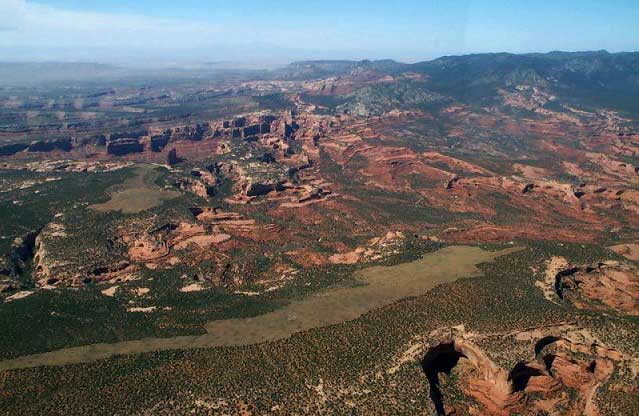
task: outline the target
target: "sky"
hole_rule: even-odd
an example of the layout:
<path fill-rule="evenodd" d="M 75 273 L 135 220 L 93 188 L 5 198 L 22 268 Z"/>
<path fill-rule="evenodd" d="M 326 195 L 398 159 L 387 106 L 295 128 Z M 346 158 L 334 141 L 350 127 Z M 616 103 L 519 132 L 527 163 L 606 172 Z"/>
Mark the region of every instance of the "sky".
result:
<path fill-rule="evenodd" d="M 410 62 L 432 59 L 444 55 L 490 52 L 544 52 L 554 50 L 584 50 L 639 51 L 639 2 L 635 0 L 405 0 L 401 1 L 361 0 L 245 0 L 0 0 L 0 61 L 84 61 L 114 63 L 167 64 L 230 61 L 234 62 L 279 63 L 302 59 L 393 59 Z"/>

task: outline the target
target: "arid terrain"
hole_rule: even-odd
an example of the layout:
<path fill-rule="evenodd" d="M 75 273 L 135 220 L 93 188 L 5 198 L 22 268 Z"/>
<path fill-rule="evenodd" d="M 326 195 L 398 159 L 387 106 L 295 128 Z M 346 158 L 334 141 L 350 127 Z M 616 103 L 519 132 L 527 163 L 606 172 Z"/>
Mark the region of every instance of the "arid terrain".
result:
<path fill-rule="evenodd" d="M 144 79 L 132 78 L 0 85 L 0 352 L 0 414 L 188 414 L 289 415 L 293 414 L 466 415 L 639 415 L 639 53 L 554 53 L 525 55 L 493 54 L 448 57 L 412 65 L 388 61 L 308 61 L 269 71 L 216 71 Z"/>

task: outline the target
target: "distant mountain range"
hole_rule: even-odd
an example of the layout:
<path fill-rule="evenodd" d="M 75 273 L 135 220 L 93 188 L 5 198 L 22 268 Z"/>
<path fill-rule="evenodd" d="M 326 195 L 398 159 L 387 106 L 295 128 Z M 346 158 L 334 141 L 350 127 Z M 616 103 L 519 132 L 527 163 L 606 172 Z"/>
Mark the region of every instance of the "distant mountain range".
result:
<path fill-rule="evenodd" d="M 306 79 L 351 75 L 359 71 L 371 71 L 379 74 L 394 75 L 411 72 L 427 76 L 429 81 L 422 86 L 432 92 L 475 103 L 490 102 L 501 88 L 510 88 L 523 84 L 556 92 L 566 99 L 615 108 L 628 111 L 639 112 L 639 52 L 611 53 L 604 51 L 587 52 L 560 52 L 524 54 L 497 53 L 442 57 L 434 60 L 410 64 L 399 63 L 391 60 L 371 61 L 310 61 L 296 62 L 281 70 L 282 75 L 295 79 Z"/>
<path fill-rule="evenodd" d="M 409 64 L 388 60 L 364 60 L 360 61 L 338 60 L 319 60 L 294 62 L 277 70 L 251 71 L 250 76 L 292 80 L 308 80 L 370 73 L 393 76 L 409 73 L 421 74 L 428 81 L 421 83 L 409 82 L 399 85 L 399 89 L 409 94 L 411 98 L 425 96 L 440 95 L 477 104 L 489 104 L 496 96 L 499 89 L 510 88 L 523 84 L 544 89 L 560 95 L 567 100 L 639 113 L 639 52 L 611 53 L 604 51 L 578 52 L 558 52 L 521 54 L 499 53 L 447 56 L 428 61 Z M 230 71 L 228 63 L 223 70 L 211 65 L 197 68 L 134 69 L 96 63 L 50 63 L 0 63 L 0 84 L 20 83 L 132 79 L 214 77 L 222 71 Z M 397 93 L 385 87 L 385 91 L 375 91 L 376 96 Z"/>

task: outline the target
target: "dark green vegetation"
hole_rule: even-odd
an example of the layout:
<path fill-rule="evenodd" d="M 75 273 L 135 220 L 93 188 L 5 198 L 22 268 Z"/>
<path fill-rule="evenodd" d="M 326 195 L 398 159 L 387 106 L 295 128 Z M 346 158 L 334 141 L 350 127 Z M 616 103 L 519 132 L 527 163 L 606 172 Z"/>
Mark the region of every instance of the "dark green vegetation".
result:
<path fill-rule="evenodd" d="M 206 262 L 195 267 L 183 265 L 167 270 L 141 270 L 141 279 L 123 284 L 113 298 L 100 293 L 110 285 L 91 283 L 80 289 L 39 290 L 26 298 L 13 302 L 0 303 L 0 325 L 3 329 L 3 336 L 0 340 L 0 355 L 3 359 L 79 345 L 140 339 L 147 337 L 164 337 L 204 334 L 204 324 L 213 320 L 252 317 L 281 308 L 290 301 L 338 283 L 349 284 L 352 272 L 361 266 L 338 265 L 305 269 L 290 283 L 278 290 L 253 297 L 232 293 L 235 289 L 222 287 L 195 293 L 183 293 L 178 290 L 190 282 L 193 276 L 215 272 L 217 266 Z M 169 176 L 166 172 L 145 166 L 111 172 L 78 174 L 54 173 L 62 179 L 37 185 L 29 189 L 11 191 L 3 195 L 3 215 L 8 221 L 2 223 L 3 242 L 2 253 L 8 259 L 12 239 L 32 230 L 39 230 L 53 220 L 64 225 L 66 236 L 53 239 L 48 243 L 49 251 L 63 254 L 65 262 L 88 272 L 126 260 L 126 249 L 115 237 L 115 231 L 120 224 L 152 218 L 156 225 L 191 217 L 189 208 L 193 206 L 219 206 L 228 194 L 223 188 L 209 203 L 187 192 L 141 213 L 112 211 L 102 212 L 90 208 L 112 200 L 110 194 L 126 188 L 127 183 L 138 183 L 141 173 L 153 173 L 153 177 L 146 178 L 145 186 L 164 187 Z M 277 260 L 288 261 L 284 252 L 292 248 L 275 244 L 263 245 L 262 250 L 274 250 L 277 254 L 275 258 L 239 249 L 232 254 L 236 262 L 245 266 L 246 272 L 257 276 Z M 395 264 L 413 260 L 423 253 L 439 248 L 437 244 L 411 239 L 401 252 L 383 260 L 384 264 Z M 17 171 L 6 171 L 5 180 L 32 178 L 42 180 L 55 174 L 39 174 Z M 35 287 L 28 267 L 20 272 L 21 290 L 30 290 Z M 127 312 L 131 302 L 140 307 L 155 306 L 155 310 L 150 313 Z M 270 221 L 259 205 L 246 213 L 264 221 Z M 343 241 L 345 229 L 328 231 L 328 238 Z M 138 288 L 150 289 L 150 294 L 141 298 L 131 293 Z M 256 289 L 249 280 L 242 290 L 249 291 Z M 391 218 L 395 205 L 389 205 L 386 217 Z M 421 217 L 429 211 L 422 210 L 414 214 Z M 282 226 L 297 226 L 282 221 Z M 148 183 L 152 178 L 156 184 Z"/>
<path fill-rule="evenodd" d="M 295 63 L 281 69 L 269 71 L 209 70 L 204 69 L 151 71 L 133 70 L 97 65 L 48 64 L 45 68 L 31 65 L 16 72 L 17 64 L 2 64 L 0 72 L 20 74 L 31 82 L 25 84 L 24 80 L 12 82 L 13 78 L 0 76 L 0 98 L 5 103 L 0 108 L 0 131 L 7 134 L 0 137 L 0 143 L 41 139 L 42 135 L 29 134 L 33 129 L 46 130 L 45 138 L 68 137 L 70 128 L 89 136 L 102 133 L 106 127 L 110 132 L 129 131 L 145 124 L 176 120 L 186 123 L 204 119 L 226 117 L 239 112 L 268 109 L 276 110 L 293 108 L 287 96 L 276 91 L 251 91 L 232 88 L 239 82 L 250 80 L 305 80 L 356 74 L 365 81 L 370 74 L 396 76 L 398 81 L 390 84 L 376 84 L 348 93 L 327 96 L 303 95 L 306 101 L 337 111 L 349 111 L 359 114 L 378 114 L 393 109 L 432 109 L 450 102 L 451 98 L 470 104 L 485 105 L 496 104 L 500 90 L 511 90 L 523 84 L 551 91 L 560 96 L 563 102 L 592 109 L 604 107 L 633 115 L 639 114 L 639 82 L 636 75 L 639 70 L 639 53 L 612 53 L 600 52 L 532 54 L 487 54 L 446 57 L 410 65 L 389 61 L 314 61 Z M 43 83 L 47 74 L 60 82 L 53 88 Z M 74 71 L 84 74 L 72 83 L 68 74 Z M 200 89 L 203 83 L 211 85 L 205 92 Z M 549 108 L 558 105 L 552 101 L 546 104 Z M 407 72 L 411 77 L 404 79 Z"/>
<path fill-rule="evenodd" d="M 484 277 L 460 281 L 441 287 L 422 297 L 406 300 L 370 313 L 355 321 L 298 334 L 285 341 L 245 347 L 157 353 L 115 358 L 97 363 L 56 368 L 40 368 L 1 374 L 3 411 L 58 414 L 107 414 L 188 413 L 192 410 L 207 413 L 206 405 L 220 412 L 235 412 L 242 403 L 257 414 L 317 413 L 342 415 L 345 406 L 352 406 L 356 414 L 412 414 L 429 411 L 428 385 L 418 362 L 410 360 L 393 373 L 386 371 L 395 364 L 395 357 L 411 345 L 415 334 L 427 334 L 436 328 L 448 328 L 463 322 L 469 331 L 502 332 L 572 321 L 600 332 L 608 325 L 615 325 L 619 332 L 636 332 L 637 321 L 612 317 L 594 319 L 565 305 L 555 305 L 545 300 L 533 283 L 537 279 L 529 267 L 539 264 L 551 254 L 560 254 L 576 262 L 609 259 L 610 254 L 597 248 L 572 245 L 561 246 L 526 242 L 528 249 L 499 259 L 494 263 L 483 265 Z M 482 347 L 492 347 L 497 365 L 509 366 L 530 356 L 526 349 L 495 339 L 482 343 Z M 611 393 L 619 399 L 603 403 L 611 414 L 634 414 L 637 404 L 628 393 Z M 622 347 L 627 351 L 637 353 L 637 344 L 631 341 Z M 621 378 L 630 382 L 627 374 Z"/>
<path fill-rule="evenodd" d="M 183 293 L 178 290 L 188 282 L 184 277 L 206 272 L 202 268 L 178 267 L 171 270 L 155 271 L 146 270 L 141 280 L 121 286 L 115 297 L 107 297 L 99 292 L 109 286 L 91 285 L 82 289 L 43 290 L 19 301 L 0 304 L 0 325 L 3 329 L 3 336 L 0 342 L 0 360 L 69 347 L 98 343 L 111 343 L 148 337 L 165 338 L 186 335 L 200 335 L 205 333 L 205 324 L 214 320 L 235 319 L 258 316 L 285 307 L 291 300 L 302 299 L 317 291 L 336 285 L 353 285 L 351 274 L 361 266 L 331 266 L 324 268 L 315 268 L 303 271 L 295 280 L 281 289 L 253 297 L 237 294 L 223 288 L 216 288 L 194 293 Z M 422 252 L 435 249 L 437 245 L 419 244 L 386 261 L 385 264 L 393 264 L 414 259 Z M 131 301 L 157 307 L 152 313 L 133 313 L 127 311 Z M 150 293 L 141 299 L 130 292 L 142 287 L 150 289 Z M 238 253 L 238 258 L 249 262 L 253 260 L 244 253 Z M 91 244 L 90 240 L 84 240 L 83 245 Z M 250 283 L 243 289 L 252 290 Z"/>
<path fill-rule="evenodd" d="M 547 54 L 484 54 L 446 57 L 410 65 L 386 61 L 306 62 L 292 65 L 283 73 L 310 78 L 318 78 L 349 73 L 355 69 L 359 71 L 373 71 L 384 74 L 397 75 L 407 72 L 419 74 L 427 78 L 422 82 L 406 82 L 367 88 L 343 97 L 350 104 L 341 104 L 340 108 L 363 111 L 374 114 L 400 106 L 414 109 L 431 108 L 433 104 L 441 103 L 442 99 L 439 94 L 470 104 L 487 105 L 496 104 L 500 88 L 508 90 L 523 84 L 546 88 L 554 91 L 569 103 L 593 109 L 605 107 L 636 116 L 639 112 L 639 82 L 636 75 L 639 71 L 639 53 L 622 53 L 612 54 L 605 51 L 576 53 L 555 52 Z M 333 101 L 315 102 L 329 106 L 337 104 L 334 97 Z"/>
<path fill-rule="evenodd" d="M 285 339 L 296 333 L 319 327 L 324 327 L 354 320 L 373 310 L 381 308 L 408 297 L 420 296 L 436 286 L 463 278 L 475 277 L 478 273 L 476 265 L 500 256 L 520 250 L 516 248 L 495 252 L 491 252 L 468 246 L 453 246 L 427 254 L 415 261 L 391 266 L 367 267 L 357 272 L 355 284 L 334 286 L 316 295 L 295 299 L 286 305 L 270 313 L 244 319 L 214 320 L 206 324 L 207 335 L 198 337 L 148 338 L 141 341 L 115 343 L 108 345 L 94 345 L 63 349 L 38 356 L 26 357 L 28 363 L 20 360 L 0 362 L 0 369 L 4 370 L 47 365 L 65 365 L 102 359 L 124 354 L 138 354 L 153 351 L 225 346 L 248 345 Z"/>
<path fill-rule="evenodd" d="M 403 110 L 430 109 L 440 107 L 447 103 L 450 103 L 450 99 L 432 91 L 428 82 L 420 81 L 416 81 L 409 79 L 400 79 L 397 83 L 389 84 L 377 84 L 365 87 L 345 96 L 344 99 L 346 102 L 335 107 L 337 111 L 346 111 L 350 113 L 359 115 L 382 114 L 390 109 L 405 109 Z"/>
<path fill-rule="evenodd" d="M 428 383 L 419 361 L 428 349 L 458 333 L 468 335 L 495 364 L 508 370 L 533 357 L 535 342 L 560 327 L 587 332 L 623 358 L 614 362 L 612 376 L 599 386 L 593 399 L 603 414 L 637 414 L 638 324 L 636 316 L 586 308 L 557 296 L 545 272 L 552 258 L 561 268 L 610 260 L 631 262 L 604 247 L 626 243 L 630 257 L 637 239 L 639 200 L 636 108 L 637 54 L 595 53 L 520 55 L 498 54 L 449 57 L 412 65 L 383 61 L 328 61 L 296 63 L 279 70 L 258 72 L 193 70 L 152 75 L 118 73 L 116 68 L 80 64 L 81 79 L 46 84 L 17 82 L 0 87 L 0 280 L 0 361 L 77 346 L 106 358 L 97 362 L 0 372 L 0 414 L 236 414 L 244 410 L 257 414 L 432 414 Z M 463 274 L 461 257 L 424 265 L 419 258 L 440 249 L 452 253 L 460 245 L 492 251 L 521 246 L 522 250 L 480 265 L 483 275 Z M 452 372 L 442 387 L 446 403 L 464 411 L 472 401 L 459 374 Z M 447 271 L 436 287 L 421 287 L 397 274 L 417 266 Z M 204 342 L 210 328 L 222 330 L 234 342 Z M 380 291 L 357 277 L 376 269 Z M 285 330 L 271 336 L 268 317 L 276 316 Z M 92 170 L 130 162 L 132 166 L 102 174 Z M 63 71 L 54 65 L 47 73 L 55 80 Z M 580 393 L 573 388 L 564 390 L 574 402 Z M 89 347 L 100 342 L 132 347 Z"/>
<path fill-rule="evenodd" d="M 0 254 L 6 255 L 10 246 L 14 239 L 32 231 L 40 229 L 52 220 L 55 214 L 72 211 L 74 206 L 82 206 L 102 201 L 108 198 L 106 194 L 107 188 L 122 181 L 131 174 L 128 170 L 97 174 L 85 173 L 78 174 L 61 172 L 49 173 L 38 173 L 26 171 L 8 170 L 0 170 L 0 174 L 6 191 L 0 193 L 0 237 Z M 24 184 L 25 180 L 34 185 L 21 189 L 13 189 L 12 183 Z"/>

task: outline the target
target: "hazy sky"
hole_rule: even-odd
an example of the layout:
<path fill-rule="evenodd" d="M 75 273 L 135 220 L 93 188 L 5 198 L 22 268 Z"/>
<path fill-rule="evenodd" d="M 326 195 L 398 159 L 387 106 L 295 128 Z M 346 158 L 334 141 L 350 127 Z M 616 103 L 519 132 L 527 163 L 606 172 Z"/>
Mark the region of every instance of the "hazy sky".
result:
<path fill-rule="evenodd" d="M 270 1 L 240 0 L 0 0 L 0 60 L 68 60 L 162 62 L 234 60 L 279 62 L 295 59 L 318 58 L 392 58 L 405 61 L 424 60 L 447 54 L 502 51 L 514 52 L 607 49 L 611 51 L 639 51 L 639 0 L 457 0 L 441 1 L 419 0 L 387 1 L 365 0 L 274 0 Z"/>

